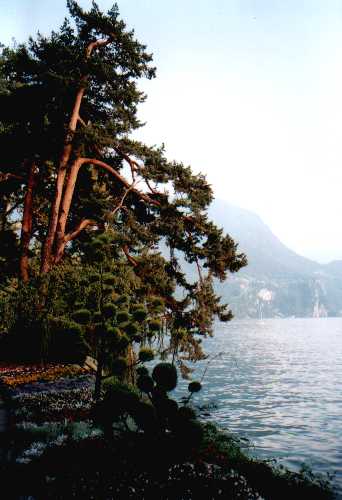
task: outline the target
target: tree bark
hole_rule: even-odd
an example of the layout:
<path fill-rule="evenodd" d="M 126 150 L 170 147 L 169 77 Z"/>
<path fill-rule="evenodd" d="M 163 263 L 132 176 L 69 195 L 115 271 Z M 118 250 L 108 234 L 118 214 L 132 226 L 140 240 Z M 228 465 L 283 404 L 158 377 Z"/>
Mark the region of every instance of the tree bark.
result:
<path fill-rule="evenodd" d="M 56 187 L 50 215 L 49 229 L 43 247 L 41 262 L 41 273 L 44 274 L 50 271 L 52 262 L 52 253 L 57 229 L 59 212 L 62 199 L 65 180 L 68 165 L 73 149 L 72 143 L 79 117 L 80 108 L 87 83 L 88 76 L 84 75 L 81 79 L 79 88 L 76 95 L 74 105 L 68 127 L 68 131 L 59 164 L 56 182 Z M 112 42 L 113 38 L 112 36 L 107 39 L 102 39 L 94 41 L 87 46 L 85 56 L 87 61 L 90 57 L 93 50 L 101 46 L 105 46 Z"/>
<path fill-rule="evenodd" d="M 68 163 L 72 152 L 72 140 L 75 130 L 76 132 L 77 121 L 80 105 L 84 92 L 84 88 L 80 88 L 76 96 L 74 107 L 69 124 L 69 131 L 60 160 L 56 182 L 56 187 L 50 215 L 50 220 L 48 232 L 43 248 L 41 264 L 41 273 L 45 273 L 49 272 L 51 265 L 51 256 L 57 227 L 59 211 L 62 198 L 64 185 Z"/>
<path fill-rule="evenodd" d="M 98 225 L 97 222 L 91 219 L 83 219 L 77 226 L 73 231 L 64 236 L 64 237 L 60 242 L 57 248 L 56 255 L 55 253 L 54 259 L 54 263 L 57 264 L 60 262 L 64 254 L 65 247 L 67 243 L 73 240 L 87 227 L 91 225 Z"/>
<path fill-rule="evenodd" d="M 71 204 L 79 169 L 82 163 L 78 158 L 73 164 L 70 171 L 64 193 L 63 199 L 61 205 L 59 216 L 56 226 L 56 247 L 55 260 L 60 260 L 61 253 L 63 253 L 65 245 L 65 234 L 66 224 Z"/>
<path fill-rule="evenodd" d="M 29 247 L 32 235 L 33 209 L 33 201 L 34 191 L 36 184 L 38 172 L 37 168 L 34 162 L 32 162 L 29 171 L 27 189 L 24 200 L 24 206 L 21 233 L 21 249 L 19 265 L 19 275 L 22 282 L 27 283 L 29 280 Z"/>
<path fill-rule="evenodd" d="M 71 234 L 76 234 L 72 237 L 66 236 L 66 226 L 79 171 L 83 164 L 90 163 L 105 170 L 114 176 L 126 189 L 125 193 L 122 200 L 122 204 L 128 192 L 134 192 L 141 199 L 148 203 L 156 206 L 160 206 L 159 202 L 151 198 L 146 194 L 136 189 L 133 184 L 131 184 L 112 167 L 103 161 L 93 158 L 87 158 L 79 157 L 73 162 L 64 191 L 63 198 L 60 203 L 60 208 L 57 220 L 54 239 L 55 239 L 56 246 L 54 254 L 50 253 L 50 262 L 49 266 L 51 267 L 52 263 L 59 263 L 63 255 L 66 243 L 77 236 L 80 232 L 92 222 L 87 220 L 80 223 L 80 230 L 79 228 Z"/>

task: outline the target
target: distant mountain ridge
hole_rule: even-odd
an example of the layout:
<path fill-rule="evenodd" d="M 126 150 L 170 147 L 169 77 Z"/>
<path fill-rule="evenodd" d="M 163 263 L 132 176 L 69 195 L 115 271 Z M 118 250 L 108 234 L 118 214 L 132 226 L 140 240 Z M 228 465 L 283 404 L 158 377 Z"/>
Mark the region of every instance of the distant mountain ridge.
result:
<path fill-rule="evenodd" d="M 231 235 L 238 244 L 238 250 L 247 254 L 249 264 L 235 275 L 231 275 L 225 283 L 217 283 L 217 289 L 223 299 L 230 304 L 235 316 L 244 318 L 275 317 L 311 317 L 342 316 L 342 261 L 336 261 L 323 265 L 299 255 L 281 242 L 261 219 L 258 215 L 245 209 L 239 208 L 221 200 L 215 200 L 209 210 L 209 216 L 217 225 L 224 228 L 225 232 Z"/>

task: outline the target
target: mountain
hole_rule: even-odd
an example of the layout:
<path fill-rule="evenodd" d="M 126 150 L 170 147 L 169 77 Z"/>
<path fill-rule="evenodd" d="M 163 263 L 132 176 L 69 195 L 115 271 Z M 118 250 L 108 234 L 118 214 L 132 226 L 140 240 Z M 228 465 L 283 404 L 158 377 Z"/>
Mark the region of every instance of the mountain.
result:
<path fill-rule="evenodd" d="M 246 254 L 248 259 L 248 266 L 228 278 L 226 282 L 216 284 L 217 290 L 224 300 L 228 302 L 235 316 L 242 318 L 279 317 L 315 317 L 342 316 L 342 261 L 336 261 L 323 265 L 299 255 L 281 242 L 272 232 L 259 216 L 252 212 L 239 208 L 220 200 L 215 200 L 209 211 L 210 218 L 219 226 L 224 228 L 225 232 L 231 235 L 238 244 L 238 249 Z"/>

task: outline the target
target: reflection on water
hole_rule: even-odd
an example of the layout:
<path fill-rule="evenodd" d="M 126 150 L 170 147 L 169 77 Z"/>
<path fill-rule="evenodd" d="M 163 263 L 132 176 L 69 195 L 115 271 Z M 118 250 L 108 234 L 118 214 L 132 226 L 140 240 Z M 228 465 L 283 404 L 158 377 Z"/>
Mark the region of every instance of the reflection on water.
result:
<path fill-rule="evenodd" d="M 303 462 L 308 463 L 317 472 L 336 472 L 336 480 L 342 493 L 342 318 L 323 319 L 235 320 L 227 324 L 217 326 L 215 337 L 204 342 L 206 352 L 212 355 L 222 352 L 209 366 L 204 382 L 204 388 L 195 399 L 201 404 L 216 403 L 217 407 L 210 412 L 210 418 L 232 431 L 250 439 L 254 444 L 256 453 L 263 457 L 279 457 L 287 466 L 298 469 Z M 206 361 L 198 364 L 193 378 L 199 377 L 203 371 Z M 180 387 L 176 392 L 184 394 L 184 390 Z"/>

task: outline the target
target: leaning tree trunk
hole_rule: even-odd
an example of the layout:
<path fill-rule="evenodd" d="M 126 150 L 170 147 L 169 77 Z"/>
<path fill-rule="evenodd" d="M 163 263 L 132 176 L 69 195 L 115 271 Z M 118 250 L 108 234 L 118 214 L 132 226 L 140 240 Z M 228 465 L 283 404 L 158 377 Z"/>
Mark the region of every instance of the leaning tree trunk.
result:
<path fill-rule="evenodd" d="M 33 209 L 33 203 L 34 191 L 36 184 L 38 172 L 37 168 L 34 162 L 32 162 L 29 170 L 27 188 L 24 200 L 24 205 L 21 232 L 21 247 L 19 265 L 19 275 L 22 282 L 27 283 L 29 280 L 29 247 L 32 235 Z"/>
<path fill-rule="evenodd" d="M 88 75 L 83 75 L 80 80 L 80 85 L 76 95 L 68 126 L 68 130 L 58 167 L 55 192 L 50 214 L 50 218 L 48 232 L 44 243 L 41 260 L 41 273 L 45 274 L 49 272 L 53 263 L 53 250 L 55 241 L 60 209 L 63 196 L 64 185 L 69 162 L 73 151 L 73 144 L 72 144 L 78 121 L 80 120 L 80 109 L 85 90 L 87 85 Z M 109 38 L 96 40 L 88 45 L 85 52 L 85 61 L 89 60 L 93 51 L 99 47 L 107 45 L 112 42 L 114 37 L 110 36 Z"/>

